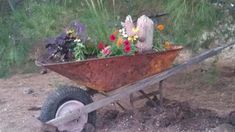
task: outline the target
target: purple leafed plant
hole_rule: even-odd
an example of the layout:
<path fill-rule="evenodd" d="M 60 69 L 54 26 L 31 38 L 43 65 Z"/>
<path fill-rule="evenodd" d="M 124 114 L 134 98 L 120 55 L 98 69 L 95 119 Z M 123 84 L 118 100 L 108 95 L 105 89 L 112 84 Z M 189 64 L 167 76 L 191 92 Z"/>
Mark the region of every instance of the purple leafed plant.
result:
<path fill-rule="evenodd" d="M 85 25 L 81 23 L 78 21 L 72 21 L 69 28 L 72 29 L 74 29 L 76 33 L 77 37 L 78 35 L 80 39 L 84 44 L 85 42 L 86 41 L 88 37 L 87 32 Z"/>
<path fill-rule="evenodd" d="M 88 36 L 87 34 L 85 25 L 81 23 L 78 21 L 74 21 L 66 28 L 67 29 L 55 38 L 51 38 L 47 40 L 46 44 L 47 52 L 49 56 L 48 57 L 49 60 L 60 61 L 69 61 L 74 59 L 73 50 L 75 46 L 74 40 L 76 39 L 80 39 L 84 44 L 86 41 Z"/>

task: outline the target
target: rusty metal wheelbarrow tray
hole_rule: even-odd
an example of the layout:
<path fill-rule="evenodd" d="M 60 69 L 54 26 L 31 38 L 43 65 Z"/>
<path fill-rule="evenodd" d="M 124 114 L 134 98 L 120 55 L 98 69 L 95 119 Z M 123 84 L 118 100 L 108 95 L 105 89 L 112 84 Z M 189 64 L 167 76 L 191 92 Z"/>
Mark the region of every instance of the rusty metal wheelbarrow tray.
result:
<path fill-rule="evenodd" d="M 95 59 L 90 59 L 82 61 L 78 61 L 58 63 L 44 63 L 40 62 L 40 65 L 47 68 L 68 78 L 72 80 L 79 84 L 100 92 L 108 92 L 116 89 L 125 85 L 133 83 L 142 79 L 153 75 L 161 72 L 171 67 L 172 63 L 179 53 L 182 48 L 181 46 L 175 46 L 170 50 L 159 52 L 150 53 L 131 55 L 133 56 L 119 56 L 107 58 Z"/>

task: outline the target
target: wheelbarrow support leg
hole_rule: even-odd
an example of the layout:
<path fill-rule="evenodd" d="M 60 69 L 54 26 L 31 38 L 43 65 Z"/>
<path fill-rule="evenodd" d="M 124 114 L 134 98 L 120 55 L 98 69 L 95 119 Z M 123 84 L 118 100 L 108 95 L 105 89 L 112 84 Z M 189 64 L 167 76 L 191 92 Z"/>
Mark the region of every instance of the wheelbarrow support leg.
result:
<path fill-rule="evenodd" d="M 126 111 L 125 107 L 123 106 L 117 101 L 118 102 L 114 102 L 124 111 Z M 110 96 L 102 92 L 100 94 L 106 97 L 108 97 Z"/>
<path fill-rule="evenodd" d="M 118 102 L 115 103 L 124 111 L 125 111 L 127 110 L 123 107 L 125 106 L 123 106 Z"/>
<path fill-rule="evenodd" d="M 157 106 L 156 102 L 151 99 L 150 96 L 147 95 L 143 90 L 139 90 L 140 93 L 152 103 L 154 107 L 158 107 Z"/>
<path fill-rule="evenodd" d="M 130 101 L 130 103 L 133 110 L 134 108 L 134 95 L 132 94 L 129 95 Z"/>
<path fill-rule="evenodd" d="M 162 92 L 163 85 L 163 81 L 165 80 L 161 80 L 159 83 L 159 97 L 160 103 L 160 107 L 163 108 L 163 90 Z"/>

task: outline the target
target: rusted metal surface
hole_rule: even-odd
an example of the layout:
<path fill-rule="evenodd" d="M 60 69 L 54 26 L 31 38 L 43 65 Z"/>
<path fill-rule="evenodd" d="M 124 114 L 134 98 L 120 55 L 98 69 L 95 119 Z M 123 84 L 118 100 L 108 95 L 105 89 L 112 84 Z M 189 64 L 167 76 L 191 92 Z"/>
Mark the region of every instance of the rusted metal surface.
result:
<path fill-rule="evenodd" d="M 43 66 L 64 76 L 76 82 L 80 85 L 82 85 L 95 90 L 103 92 L 107 92 L 118 88 L 125 85 L 130 84 L 142 79 L 158 73 L 167 69 L 171 66 L 174 60 L 178 54 L 182 47 L 178 46 L 170 50 L 163 52 L 153 53 L 139 54 L 132 56 L 123 56 L 115 57 L 100 59 L 93 59 L 82 61 L 68 62 L 64 63 L 46 64 L 40 64 Z"/>

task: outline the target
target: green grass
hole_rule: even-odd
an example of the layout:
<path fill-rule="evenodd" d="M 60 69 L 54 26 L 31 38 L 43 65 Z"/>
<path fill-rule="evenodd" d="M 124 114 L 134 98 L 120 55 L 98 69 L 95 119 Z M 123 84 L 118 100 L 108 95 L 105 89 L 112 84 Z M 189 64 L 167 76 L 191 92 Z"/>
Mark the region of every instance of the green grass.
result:
<path fill-rule="evenodd" d="M 200 38 L 203 31 L 208 31 L 212 29 L 215 25 L 222 17 L 221 13 L 215 6 L 210 3 L 210 0 L 173 0 L 175 1 L 169 0 L 164 1 L 166 9 L 170 14 L 170 20 L 169 24 L 170 26 L 169 30 L 170 29 L 169 33 L 172 35 L 175 40 L 176 43 L 187 45 L 191 47 L 193 49 L 197 49 L 202 46 L 198 43 L 198 39 Z"/>
<path fill-rule="evenodd" d="M 81 22 L 86 24 L 87 26 L 89 36 L 92 38 L 93 42 L 94 43 L 98 44 L 99 41 L 104 41 L 108 42 L 109 36 L 114 30 L 115 29 L 115 25 L 117 18 L 114 13 L 113 11 L 109 10 L 105 7 L 104 2 L 101 0 L 85 0 L 86 2 L 86 6 L 85 4 L 83 12 L 83 17 L 80 17 Z"/>
<path fill-rule="evenodd" d="M 1 28 L 0 37 L 0 56 L 1 54 L 0 63 L 0 70 L 1 68 L 0 77 L 5 76 L 15 70 L 12 68 L 22 67 L 26 62 L 27 64 L 29 50 L 31 49 L 31 46 L 35 44 L 42 39 L 58 34 L 68 23 L 76 17 L 76 12 L 80 10 L 72 8 L 67 8 L 67 6 L 61 6 L 60 4 L 52 3 L 41 3 L 43 2 L 38 3 L 32 0 L 31 2 L 24 4 L 22 8 L 20 8 L 8 15 L 1 17 L 0 22 L 0 30 Z"/>

